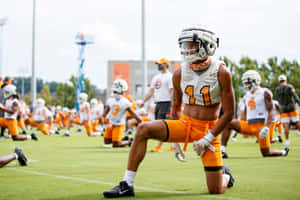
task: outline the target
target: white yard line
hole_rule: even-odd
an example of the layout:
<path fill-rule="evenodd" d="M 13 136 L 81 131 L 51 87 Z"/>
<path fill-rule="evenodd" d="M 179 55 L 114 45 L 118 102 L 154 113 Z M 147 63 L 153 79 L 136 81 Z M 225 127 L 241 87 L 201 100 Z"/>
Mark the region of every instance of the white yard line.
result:
<path fill-rule="evenodd" d="M 115 186 L 116 184 L 117 183 L 113 183 L 96 180 L 92 180 L 75 177 L 62 176 L 58 175 L 51 174 L 34 171 L 25 170 L 21 169 L 13 168 L 5 168 L 3 169 L 27 173 L 32 174 L 44 176 L 48 176 L 57 178 L 62 179 L 78 181 L 89 183 L 94 183 L 104 185 L 108 185 Z M 137 189 L 141 189 L 140 190 L 157 192 L 168 193 L 173 193 L 188 195 L 198 195 L 198 194 L 194 193 L 190 193 L 178 191 L 167 190 L 159 189 L 145 187 L 133 186 Z M 210 199 L 224 199 L 241 200 L 240 198 L 236 198 L 225 196 L 224 197 L 215 195 L 203 195 L 199 194 L 199 196 L 200 197 L 206 197 Z"/>

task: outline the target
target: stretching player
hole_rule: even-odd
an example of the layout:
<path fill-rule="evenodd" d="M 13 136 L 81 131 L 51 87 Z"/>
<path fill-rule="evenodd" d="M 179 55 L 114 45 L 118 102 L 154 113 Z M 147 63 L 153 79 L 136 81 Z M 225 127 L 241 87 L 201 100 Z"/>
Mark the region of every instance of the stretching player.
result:
<path fill-rule="evenodd" d="M 141 121 L 140 117 L 136 115 L 135 111 L 133 110 L 131 106 L 132 106 L 128 99 L 123 96 L 123 93 L 127 91 L 128 90 L 128 86 L 125 80 L 120 79 L 116 79 L 112 84 L 113 98 L 109 98 L 105 107 L 104 112 L 101 118 L 105 118 L 108 113 L 109 115 L 109 123 L 106 128 L 104 135 L 104 143 L 107 144 L 112 144 L 113 147 L 123 147 L 131 144 L 131 141 L 122 141 L 122 137 L 124 130 L 125 132 L 126 113 L 127 111 L 136 119 L 139 124 Z"/>
<path fill-rule="evenodd" d="M 3 90 L 3 94 L 5 99 L 6 99 L 5 103 L 5 107 L 2 105 L 0 105 L 0 110 L 5 113 L 4 114 L 4 118 L 0 117 L 0 127 L 3 127 L 8 128 L 13 140 L 26 140 L 31 139 L 38 140 L 37 136 L 33 133 L 30 135 L 18 135 L 17 119 L 17 115 L 19 108 L 19 102 L 18 100 L 19 98 L 16 92 L 16 87 L 13 85 L 7 85 Z"/>
<path fill-rule="evenodd" d="M 129 155 L 127 169 L 123 181 L 117 186 L 111 190 L 103 192 L 104 197 L 111 197 L 134 196 L 134 191 L 133 184 L 138 168 L 142 161 L 146 153 L 147 144 L 149 139 L 154 139 L 167 142 L 185 142 L 185 148 L 188 142 L 194 142 L 193 147 L 197 154 L 201 156 L 206 176 L 206 181 L 208 189 L 211 194 L 219 194 L 224 193 L 227 187 L 233 186 L 233 179 L 228 168 L 223 166 L 219 139 L 218 135 L 234 116 L 234 96 L 231 75 L 224 63 L 211 57 L 213 55 L 218 44 L 218 40 L 213 32 L 202 26 L 193 26 L 182 30 L 179 39 L 180 49 L 185 62 L 175 71 L 172 78 L 174 90 L 172 104 L 172 120 L 156 120 L 149 122 L 144 122 L 139 125 L 132 144 Z M 218 119 L 221 103 L 224 114 Z M 182 103 L 184 103 L 184 108 L 181 114 Z"/>
<path fill-rule="evenodd" d="M 224 130 L 222 134 L 222 152 L 226 153 L 226 148 L 229 136 L 232 129 L 233 129 L 240 133 L 245 135 L 256 136 L 260 147 L 261 153 L 264 157 L 269 156 L 287 156 L 289 149 L 288 147 L 283 150 L 270 150 L 270 139 L 269 132 L 272 121 L 273 115 L 272 93 L 268 89 L 260 87 L 261 78 L 258 72 L 254 70 L 249 70 L 244 73 L 242 77 L 242 81 L 244 88 L 248 91 L 244 97 L 245 111 L 244 113 L 246 121 L 243 120 L 233 119 Z"/>

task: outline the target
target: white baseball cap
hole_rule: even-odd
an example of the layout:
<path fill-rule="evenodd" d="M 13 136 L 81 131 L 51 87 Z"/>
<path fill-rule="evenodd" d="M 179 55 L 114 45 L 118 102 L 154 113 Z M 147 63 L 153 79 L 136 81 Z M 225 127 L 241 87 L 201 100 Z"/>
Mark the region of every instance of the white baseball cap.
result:
<path fill-rule="evenodd" d="M 280 75 L 278 78 L 279 82 L 284 81 L 288 80 L 286 79 L 288 78 L 284 75 Z"/>

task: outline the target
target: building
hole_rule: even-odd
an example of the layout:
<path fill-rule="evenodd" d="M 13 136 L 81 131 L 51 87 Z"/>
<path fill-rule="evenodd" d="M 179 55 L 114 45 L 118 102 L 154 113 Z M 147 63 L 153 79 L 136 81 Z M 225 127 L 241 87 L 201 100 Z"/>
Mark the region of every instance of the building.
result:
<path fill-rule="evenodd" d="M 108 85 L 107 92 L 107 98 L 111 93 L 111 86 L 113 81 L 117 78 L 121 78 L 127 81 L 129 88 L 129 92 L 128 90 L 129 95 L 131 95 L 133 99 L 139 99 L 143 98 L 143 77 L 144 79 L 143 70 L 143 66 L 141 61 L 125 60 L 127 61 L 121 60 L 113 60 L 108 62 L 108 71 L 107 69 L 108 74 L 107 85 Z M 155 63 L 157 61 L 147 61 L 148 74 L 148 78 L 147 82 L 148 84 L 148 88 L 150 87 L 151 81 L 154 75 L 155 75 L 159 72 Z M 180 66 L 180 61 L 170 61 L 170 64 L 169 69 L 171 73 Z"/>

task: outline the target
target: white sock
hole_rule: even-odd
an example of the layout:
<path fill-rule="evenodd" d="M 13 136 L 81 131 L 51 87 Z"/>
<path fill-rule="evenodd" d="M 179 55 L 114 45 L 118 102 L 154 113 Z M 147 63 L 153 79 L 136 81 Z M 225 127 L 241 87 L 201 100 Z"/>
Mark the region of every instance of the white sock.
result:
<path fill-rule="evenodd" d="M 290 145 L 290 141 L 288 139 L 285 141 L 285 145 L 288 146 Z"/>
<path fill-rule="evenodd" d="M 16 159 L 18 159 L 18 155 L 16 153 L 12 153 L 15 155 Z"/>
<path fill-rule="evenodd" d="M 230 177 L 228 174 L 224 174 L 222 175 L 223 177 L 223 185 L 224 185 L 227 187 L 228 183 L 229 183 Z M 227 184 L 225 185 L 225 184 L 226 182 Z M 224 180 L 225 178 L 225 182 Z"/>
<path fill-rule="evenodd" d="M 132 186 L 136 175 L 136 172 L 132 171 L 126 170 L 123 180 L 127 182 L 128 184 L 128 185 Z"/>
<path fill-rule="evenodd" d="M 226 152 L 226 146 L 221 145 L 221 152 Z"/>
<path fill-rule="evenodd" d="M 66 134 L 69 134 L 69 130 L 66 130 Z"/>
<path fill-rule="evenodd" d="M 287 152 L 285 151 L 287 150 L 281 150 L 282 154 L 282 156 L 285 156 Z"/>
<path fill-rule="evenodd" d="M 32 139 L 31 135 L 27 135 L 27 139 L 29 140 Z"/>

